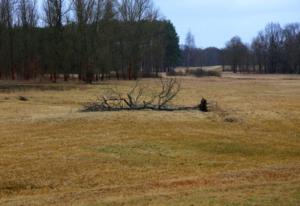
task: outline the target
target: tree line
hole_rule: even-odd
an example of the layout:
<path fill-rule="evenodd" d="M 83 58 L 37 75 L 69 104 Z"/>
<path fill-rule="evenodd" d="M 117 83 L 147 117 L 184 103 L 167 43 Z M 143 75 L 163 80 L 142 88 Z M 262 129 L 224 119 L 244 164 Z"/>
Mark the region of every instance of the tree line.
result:
<path fill-rule="evenodd" d="M 118 79 L 136 79 L 140 76 L 151 75 L 168 70 L 177 65 L 180 58 L 179 39 L 173 24 L 169 21 L 159 18 L 159 13 L 151 0 L 42 0 L 42 9 L 38 9 L 37 0 L 0 0 L 0 79 L 21 79 L 26 80 L 46 77 L 55 83 L 61 75 L 66 82 L 73 76 L 88 82 L 114 77 Z"/>
<path fill-rule="evenodd" d="M 250 45 L 244 44 L 239 37 L 234 37 L 228 42 L 224 51 L 224 64 L 230 65 L 232 70 L 235 72 L 247 72 L 270 73 L 300 73 L 300 23 L 289 24 L 283 27 L 280 26 L 280 24 L 270 23 L 255 37 Z"/>
<path fill-rule="evenodd" d="M 185 44 L 181 46 L 180 51 L 181 49 L 181 56 L 180 63 L 178 63 L 182 66 L 189 67 L 194 67 L 211 66 L 220 65 L 221 63 L 221 49 L 219 49 L 215 47 L 209 47 L 204 49 L 200 48 L 197 48 L 195 42 L 195 38 L 193 34 L 189 31 L 186 36 L 185 43 Z"/>
<path fill-rule="evenodd" d="M 223 65 L 224 70 L 229 65 L 231 71 L 236 72 L 268 73 L 296 73 L 300 74 L 300 24 L 298 23 L 289 24 L 283 27 L 279 24 L 274 23 L 270 23 L 256 36 L 250 44 L 244 43 L 240 37 L 236 36 L 226 43 L 226 47 L 221 49 L 213 48 L 200 49 L 195 46 L 193 35 L 189 32 L 186 38 L 185 45 L 181 47 L 182 60 L 180 64 L 183 66 L 200 66 Z"/>

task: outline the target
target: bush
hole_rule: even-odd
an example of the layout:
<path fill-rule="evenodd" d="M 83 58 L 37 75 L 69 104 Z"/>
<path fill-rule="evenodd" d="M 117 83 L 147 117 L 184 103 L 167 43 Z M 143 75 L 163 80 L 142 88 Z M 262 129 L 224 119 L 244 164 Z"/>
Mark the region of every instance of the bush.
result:
<path fill-rule="evenodd" d="M 23 96 L 19 96 L 18 100 L 19 99 L 21 101 L 28 101 L 28 98 L 27 98 Z"/>
<path fill-rule="evenodd" d="M 141 73 L 140 72 L 139 77 L 144 78 L 159 78 L 160 76 L 160 74 L 152 73 Z"/>
<path fill-rule="evenodd" d="M 175 70 L 170 70 L 172 71 L 167 72 L 167 76 L 186 76 L 186 73 L 185 73 L 181 71 L 176 72 Z"/>
<path fill-rule="evenodd" d="M 197 69 L 195 70 L 190 70 L 189 69 L 188 74 L 193 75 L 197 77 L 201 77 L 212 76 L 221 77 L 221 72 L 219 71 L 213 70 L 209 70 Z"/>

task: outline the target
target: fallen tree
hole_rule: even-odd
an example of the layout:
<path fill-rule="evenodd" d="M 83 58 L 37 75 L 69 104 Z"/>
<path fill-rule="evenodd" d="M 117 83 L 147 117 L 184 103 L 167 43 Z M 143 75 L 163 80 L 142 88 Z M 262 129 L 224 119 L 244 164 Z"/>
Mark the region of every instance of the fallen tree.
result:
<path fill-rule="evenodd" d="M 160 86 L 160 90 L 156 91 L 149 92 L 150 89 L 144 86 L 140 85 L 139 81 L 136 82 L 135 86 L 130 89 L 128 93 L 123 93 L 116 89 L 110 89 L 107 94 L 100 97 L 98 97 L 97 101 L 84 104 L 83 107 L 83 111 L 87 112 L 106 111 L 136 110 L 150 110 L 169 111 L 192 110 L 199 110 L 207 113 L 207 101 L 203 97 L 199 105 L 193 106 L 180 106 L 171 104 L 171 101 L 177 96 L 181 89 L 181 82 L 174 78 L 161 78 L 159 82 Z"/>

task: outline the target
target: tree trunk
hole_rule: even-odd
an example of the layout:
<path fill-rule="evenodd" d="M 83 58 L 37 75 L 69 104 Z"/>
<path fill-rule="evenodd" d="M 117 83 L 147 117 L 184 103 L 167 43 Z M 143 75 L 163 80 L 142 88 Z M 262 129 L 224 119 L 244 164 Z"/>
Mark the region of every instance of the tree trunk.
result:
<path fill-rule="evenodd" d="M 132 78 L 132 64 L 130 63 L 128 67 L 128 79 L 131 80 Z"/>
<path fill-rule="evenodd" d="M 66 83 L 69 79 L 69 74 L 64 74 L 64 80 Z"/>
<path fill-rule="evenodd" d="M 116 77 L 118 81 L 120 79 L 119 75 L 119 71 L 117 69 L 116 73 Z"/>
<path fill-rule="evenodd" d="M 57 74 L 55 73 L 53 73 L 53 77 L 52 81 L 53 83 L 57 83 Z"/>

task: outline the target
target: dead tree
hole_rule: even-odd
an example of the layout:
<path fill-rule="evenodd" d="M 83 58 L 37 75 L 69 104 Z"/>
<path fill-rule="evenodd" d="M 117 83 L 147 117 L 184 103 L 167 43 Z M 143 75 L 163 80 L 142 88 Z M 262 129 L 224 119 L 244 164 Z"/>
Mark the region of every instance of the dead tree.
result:
<path fill-rule="evenodd" d="M 110 89 L 107 95 L 103 95 L 98 98 L 96 102 L 88 103 L 83 105 L 84 107 L 83 111 L 89 112 L 96 111 L 110 111 L 133 110 L 153 110 L 166 111 L 189 110 L 199 110 L 199 105 L 195 106 L 178 106 L 171 104 L 172 100 L 177 96 L 181 89 L 181 83 L 177 79 L 173 78 L 169 78 L 163 79 L 163 78 L 159 80 L 160 87 L 159 91 L 146 92 L 150 89 L 146 88 L 140 85 L 138 81 L 136 83 L 127 93 L 122 93 L 115 89 Z"/>

